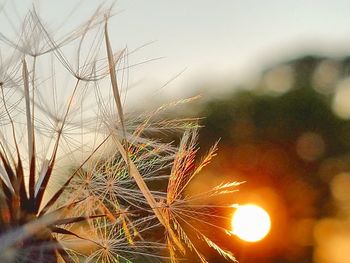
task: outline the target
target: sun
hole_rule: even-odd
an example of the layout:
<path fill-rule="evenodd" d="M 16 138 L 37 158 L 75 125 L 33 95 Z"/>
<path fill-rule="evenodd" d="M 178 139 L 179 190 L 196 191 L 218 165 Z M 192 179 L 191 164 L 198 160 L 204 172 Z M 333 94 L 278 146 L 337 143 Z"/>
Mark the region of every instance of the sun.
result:
<path fill-rule="evenodd" d="M 232 233 L 239 237 L 241 239 L 248 242 L 256 242 L 261 240 L 267 235 L 270 230 L 271 226 L 271 222 L 269 214 L 262 208 L 256 205 L 252 204 L 248 204 L 246 205 L 238 206 L 234 214 L 233 215 L 231 223 L 232 227 Z"/>

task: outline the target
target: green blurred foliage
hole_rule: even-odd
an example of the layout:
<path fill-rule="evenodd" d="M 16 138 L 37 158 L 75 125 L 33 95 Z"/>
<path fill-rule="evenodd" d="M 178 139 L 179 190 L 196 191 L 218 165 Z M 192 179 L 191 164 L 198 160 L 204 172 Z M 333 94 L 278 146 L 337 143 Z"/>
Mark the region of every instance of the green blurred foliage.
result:
<path fill-rule="evenodd" d="M 350 120 L 338 117 L 334 112 L 332 107 L 338 83 L 349 75 L 349 58 L 337 60 L 323 57 L 307 56 L 278 65 L 264 72 L 255 87 L 236 91 L 221 98 L 211 100 L 202 105 L 200 116 L 206 116 L 202 121 L 203 127 L 200 136 L 200 145 L 203 150 L 207 149 L 217 138 L 221 138 L 218 157 L 200 180 L 210 182 L 214 176 L 220 180 L 241 180 L 247 182 L 241 186 L 235 202 L 261 202 L 271 214 L 273 225 L 270 235 L 258 244 L 246 244 L 232 237 L 222 242 L 237 255 L 242 263 L 269 262 L 326 262 L 315 258 L 315 248 L 319 240 L 315 240 L 314 228 L 322 218 L 336 216 L 339 209 L 330 192 L 330 183 L 337 174 L 350 171 Z M 277 68 L 287 66 L 292 74 L 292 85 L 286 90 L 276 92 L 276 84 L 271 92 L 263 78 Z M 325 73 L 319 74 L 321 65 L 330 61 L 336 64 L 336 79 L 325 83 L 328 92 L 321 92 L 317 85 L 318 81 L 317 76 L 325 77 Z M 284 80 L 280 78 L 279 82 L 283 84 Z M 214 262 L 218 262 L 214 256 Z"/>

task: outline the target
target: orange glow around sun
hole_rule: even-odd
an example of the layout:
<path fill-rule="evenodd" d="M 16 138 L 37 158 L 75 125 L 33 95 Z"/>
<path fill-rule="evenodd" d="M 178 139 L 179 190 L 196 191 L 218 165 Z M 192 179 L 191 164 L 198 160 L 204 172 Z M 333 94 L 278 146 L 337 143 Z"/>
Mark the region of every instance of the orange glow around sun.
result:
<path fill-rule="evenodd" d="M 242 205 L 237 207 L 235 212 L 233 215 L 231 223 L 232 227 L 232 233 L 241 239 L 248 242 L 257 242 L 261 240 L 269 233 L 271 226 L 271 222 L 269 214 L 262 208 L 256 205 L 252 204 L 248 204 L 246 205 Z"/>

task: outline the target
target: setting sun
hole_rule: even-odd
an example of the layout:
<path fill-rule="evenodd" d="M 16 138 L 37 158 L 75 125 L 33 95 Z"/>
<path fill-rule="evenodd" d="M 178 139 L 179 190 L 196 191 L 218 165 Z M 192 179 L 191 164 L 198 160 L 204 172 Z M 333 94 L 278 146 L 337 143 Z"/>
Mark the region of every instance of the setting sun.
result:
<path fill-rule="evenodd" d="M 245 205 L 239 206 L 238 205 L 237 209 L 233 215 L 231 225 L 232 223 L 232 233 L 239 237 L 241 239 L 248 242 L 256 242 L 262 240 L 268 233 L 270 229 L 271 225 L 270 217 L 266 211 L 260 207 L 252 204 Z"/>

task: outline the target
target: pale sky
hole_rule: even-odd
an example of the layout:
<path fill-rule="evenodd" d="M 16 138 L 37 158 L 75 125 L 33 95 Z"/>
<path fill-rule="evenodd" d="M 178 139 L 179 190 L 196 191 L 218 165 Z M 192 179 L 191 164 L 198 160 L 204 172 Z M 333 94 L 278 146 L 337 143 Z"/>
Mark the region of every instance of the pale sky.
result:
<path fill-rule="evenodd" d="M 120 0 L 116 2 L 114 10 L 119 13 L 111 20 L 109 28 L 112 42 L 115 49 L 127 46 L 131 50 L 150 42 L 155 42 L 139 50 L 131 60 L 138 62 L 163 56 L 163 59 L 147 63 L 130 71 L 130 81 L 144 90 L 156 90 L 179 73 L 186 69 L 179 77 L 164 89 L 166 94 L 174 96 L 184 89 L 202 83 L 228 80 L 234 83 L 243 80 L 248 74 L 255 73 L 274 62 L 310 52 L 337 55 L 350 54 L 350 1 L 344 0 L 219 0 L 179 0 L 175 1 L 155 0 Z M 67 26 L 76 21 L 82 21 L 103 1 L 47 0 L 40 2 L 40 13 L 50 21 L 61 21 L 77 2 L 79 7 L 68 21 Z M 12 1 L 8 0 L 6 6 L 11 6 L 14 1 L 20 13 L 33 1 L 23 0 Z M 7 29 L 0 27 L 2 31 Z"/>

